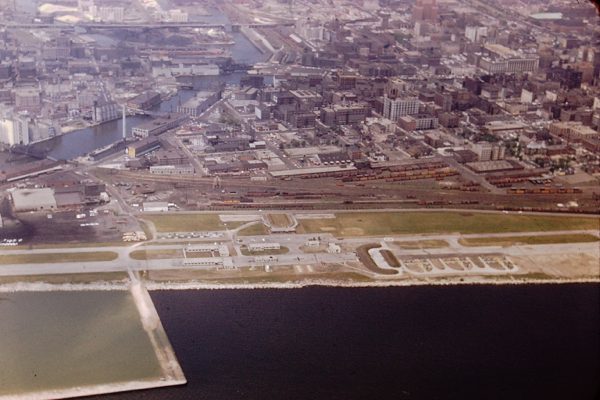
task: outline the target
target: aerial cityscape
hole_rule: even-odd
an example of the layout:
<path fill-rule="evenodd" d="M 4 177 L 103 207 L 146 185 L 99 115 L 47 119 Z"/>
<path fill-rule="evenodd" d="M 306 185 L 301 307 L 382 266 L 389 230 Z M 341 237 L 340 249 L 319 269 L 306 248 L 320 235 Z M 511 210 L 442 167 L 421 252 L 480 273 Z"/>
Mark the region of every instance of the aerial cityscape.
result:
<path fill-rule="evenodd" d="M 263 366 L 270 376 L 261 387 L 250 386 L 235 370 L 208 372 L 194 362 L 209 355 L 180 344 L 175 327 L 202 317 L 205 304 L 221 310 L 220 327 L 234 311 L 232 332 L 244 324 L 274 324 L 276 332 L 311 326 L 296 304 L 294 322 L 267 299 L 292 297 L 307 305 L 316 300 L 306 293 L 334 293 L 361 313 L 360 290 L 382 309 L 400 307 L 408 293 L 459 293 L 455 286 L 474 291 L 503 290 L 573 291 L 584 305 L 571 308 L 590 312 L 576 339 L 590 347 L 561 353 L 564 358 L 598 354 L 599 308 L 581 300 L 600 292 L 600 15 L 591 2 L 570 0 L 200 0 L 0 0 L 0 400 L 95 396 L 99 399 L 138 398 L 136 390 L 188 384 L 186 393 L 167 388 L 144 391 L 152 398 L 370 398 L 361 392 L 397 398 L 516 398 L 506 393 L 532 393 L 528 398 L 593 398 L 597 383 L 598 360 L 581 361 L 588 373 L 575 388 L 556 381 L 554 388 L 514 387 L 515 392 L 461 392 L 450 386 L 434 393 L 422 382 L 379 385 L 377 376 L 363 386 L 344 377 L 327 387 L 309 372 L 306 382 L 274 373 L 287 364 Z M 325 341 L 329 339 L 327 320 L 347 324 L 321 304 L 318 313 Z M 271 381 L 296 383 L 286 396 Z M 240 380 L 239 392 L 229 392 L 228 377 Z M 209 350 L 233 363 L 233 352 Z M 202 388 L 203 375 L 222 379 Z M 189 315 L 170 312 L 186 304 Z M 314 385 L 322 388 L 317 394 L 303 391 Z M 194 324 L 178 330 L 208 329 Z"/>

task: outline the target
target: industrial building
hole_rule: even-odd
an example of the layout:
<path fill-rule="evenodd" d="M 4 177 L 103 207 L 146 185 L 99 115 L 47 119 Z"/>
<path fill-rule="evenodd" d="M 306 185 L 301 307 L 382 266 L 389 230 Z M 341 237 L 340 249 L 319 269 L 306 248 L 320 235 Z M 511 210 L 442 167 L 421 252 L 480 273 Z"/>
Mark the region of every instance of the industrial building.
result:
<path fill-rule="evenodd" d="M 156 166 L 151 166 L 149 169 L 150 173 L 156 175 L 194 175 L 195 171 L 194 167 L 190 165 L 158 165 Z"/>
<path fill-rule="evenodd" d="M 146 212 L 165 212 L 169 211 L 169 203 L 167 202 L 144 202 L 143 205 L 143 211 Z"/>
<path fill-rule="evenodd" d="M 147 153 L 157 149 L 161 146 L 160 142 L 157 138 L 153 137 L 148 137 L 148 138 L 129 144 L 127 148 L 127 152 L 128 156 L 132 158 L 136 158 L 141 156 Z"/>
<path fill-rule="evenodd" d="M 191 98 L 182 105 L 178 107 L 178 112 L 189 116 L 194 118 L 199 116 L 207 110 L 214 104 L 221 99 L 221 90 L 215 92 L 205 91 L 198 92 L 195 97 Z"/>
<path fill-rule="evenodd" d="M 169 130 L 180 126 L 184 122 L 188 119 L 188 117 L 174 114 L 170 114 L 167 118 L 158 118 L 140 125 L 132 128 L 132 134 L 137 137 L 145 138 L 151 136 L 156 136 L 161 134 Z"/>
<path fill-rule="evenodd" d="M 154 91 L 149 91 L 144 93 L 143 93 L 128 101 L 127 105 L 131 108 L 141 110 L 146 110 L 151 108 L 161 103 L 161 97 L 159 93 Z"/>
<path fill-rule="evenodd" d="M 490 56 L 482 57 L 479 62 L 479 67 L 489 73 L 506 73 L 533 72 L 537 70 L 539 65 L 539 56 L 535 55 L 528 55 L 521 53 L 499 44 L 487 44 L 483 46 L 489 52 Z"/>
<path fill-rule="evenodd" d="M 370 115 L 370 108 L 368 104 L 356 103 L 347 105 L 335 104 L 321 109 L 320 114 L 320 121 L 326 126 L 349 125 L 356 124 L 363 121 L 367 117 Z"/>
<path fill-rule="evenodd" d="M 57 205 L 53 190 L 49 188 L 42 188 L 40 189 L 17 189 L 11 192 L 11 196 L 13 204 L 14 210 L 18 212 L 40 211 L 47 210 L 56 210 Z"/>

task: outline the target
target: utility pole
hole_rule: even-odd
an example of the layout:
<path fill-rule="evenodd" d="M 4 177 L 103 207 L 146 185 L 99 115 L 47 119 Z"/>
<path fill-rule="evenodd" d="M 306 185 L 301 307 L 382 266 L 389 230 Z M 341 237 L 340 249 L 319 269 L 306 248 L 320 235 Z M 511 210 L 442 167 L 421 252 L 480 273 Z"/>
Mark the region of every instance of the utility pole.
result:
<path fill-rule="evenodd" d="M 122 134 L 123 142 L 126 142 L 126 106 L 127 105 L 123 104 L 122 109 Z"/>

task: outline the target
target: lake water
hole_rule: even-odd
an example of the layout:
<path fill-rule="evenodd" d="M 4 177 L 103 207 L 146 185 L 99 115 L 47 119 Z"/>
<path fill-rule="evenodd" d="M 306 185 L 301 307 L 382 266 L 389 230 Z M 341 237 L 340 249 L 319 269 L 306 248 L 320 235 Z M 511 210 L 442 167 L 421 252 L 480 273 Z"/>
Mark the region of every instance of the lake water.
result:
<path fill-rule="evenodd" d="M 159 291 L 151 294 L 188 381 L 187 386 L 95 397 L 99 400 L 220 399 L 462 399 L 594 399 L 598 392 L 600 337 L 600 284 L 570 284 L 566 285 L 465 286 L 381 288 L 330 288 L 316 287 L 297 290 L 239 290 Z"/>
<path fill-rule="evenodd" d="M 150 339 L 143 327 L 135 304 L 130 293 L 125 291 L 88 291 L 84 292 L 38 292 L 0 293 L 0 396 L 52 390 L 62 390 L 71 388 L 138 381 L 157 381 L 163 374 Z"/>

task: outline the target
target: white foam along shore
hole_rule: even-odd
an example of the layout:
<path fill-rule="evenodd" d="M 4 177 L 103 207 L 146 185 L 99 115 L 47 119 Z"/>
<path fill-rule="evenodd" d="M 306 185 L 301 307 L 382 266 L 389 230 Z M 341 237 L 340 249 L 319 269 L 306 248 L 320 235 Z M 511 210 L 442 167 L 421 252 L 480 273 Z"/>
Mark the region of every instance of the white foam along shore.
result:
<path fill-rule="evenodd" d="M 167 380 L 153 380 L 151 381 L 134 381 L 100 385 L 77 387 L 66 389 L 32 392 L 23 394 L 9 395 L 0 395 L 0 400 L 32 400 L 55 399 L 60 399 L 99 395 L 120 392 L 148 389 L 171 386 L 185 384 L 185 380 L 181 381 Z"/>
<path fill-rule="evenodd" d="M 528 285 L 551 284 L 579 284 L 600 283 L 600 277 L 565 278 L 537 279 L 512 277 L 485 279 L 475 277 L 459 278 L 444 278 L 436 280 L 387 280 L 367 282 L 358 282 L 336 281 L 324 279 L 309 279 L 300 281 L 280 282 L 218 284 L 195 281 L 181 282 L 157 282 L 149 281 L 144 283 L 147 291 L 168 290 L 218 290 L 247 289 L 298 289 L 315 286 L 330 287 L 358 288 L 395 287 L 426 286 L 490 285 Z M 99 283 L 85 284 L 16 283 L 0 285 L 0 293 L 23 292 L 65 291 L 129 290 L 129 284 L 103 284 Z"/>
<path fill-rule="evenodd" d="M 143 326 L 149 337 L 153 346 L 155 353 L 163 372 L 163 377 L 172 382 L 179 382 L 178 384 L 186 383 L 186 379 L 162 325 L 160 318 L 149 294 L 145 287 L 139 281 L 133 283 L 131 287 L 131 292 L 138 310 Z"/>

